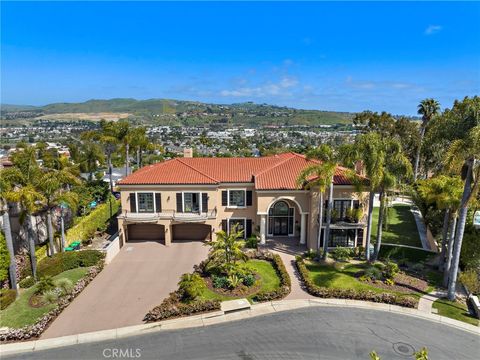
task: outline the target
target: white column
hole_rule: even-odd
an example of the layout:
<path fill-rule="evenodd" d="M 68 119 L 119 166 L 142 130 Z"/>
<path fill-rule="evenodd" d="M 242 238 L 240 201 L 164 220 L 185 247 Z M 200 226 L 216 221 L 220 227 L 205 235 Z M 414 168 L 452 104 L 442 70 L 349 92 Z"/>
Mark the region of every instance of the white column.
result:
<path fill-rule="evenodd" d="M 306 245 L 306 216 L 308 216 L 304 213 L 302 213 L 301 216 L 300 236 L 300 244 L 304 245 L 305 243 Z"/>
<path fill-rule="evenodd" d="M 265 244 L 266 242 L 266 215 L 261 215 L 260 230 L 260 244 Z"/>

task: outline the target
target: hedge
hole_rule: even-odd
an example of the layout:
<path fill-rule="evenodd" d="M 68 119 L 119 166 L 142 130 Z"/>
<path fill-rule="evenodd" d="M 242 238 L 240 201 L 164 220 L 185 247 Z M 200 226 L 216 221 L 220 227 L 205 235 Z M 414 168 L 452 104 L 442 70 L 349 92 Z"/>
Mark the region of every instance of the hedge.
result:
<path fill-rule="evenodd" d="M 370 301 L 374 302 L 398 305 L 411 308 L 415 308 L 418 304 L 418 300 L 410 296 L 401 296 L 389 293 L 379 293 L 369 290 L 342 289 L 321 287 L 315 284 L 311 278 L 304 262 L 301 257 L 297 257 L 296 261 L 296 265 L 302 280 L 308 293 L 314 296 L 325 298 L 333 298 L 357 300 Z"/>
<path fill-rule="evenodd" d="M 92 238 L 97 230 L 103 228 L 110 218 L 110 205 L 108 201 L 105 203 L 100 205 L 94 210 L 86 216 L 80 219 L 80 221 L 66 232 L 66 243 L 69 244 L 75 241 L 80 240 L 84 240 Z M 112 200 L 112 214 L 115 215 L 118 211 L 120 207 L 120 200 Z"/>
<path fill-rule="evenodd" d="M 16 297 L 16 291 L 12 289 L 1 289 L 0 292 L 0 309 L 3 310 L 9 306 L 9 305 L 15 301 Z"/>
<path fill-rule="evenodd" d="M 34 324 L 18 329 L 10 329 L 6 332 L 0 333 L 0 342 L 26 340 L 39 337 L 53 320 L 69 305 L 98 274 L 102 270 L 103 264 L 91 268 L 86 276 L 85 276 L 76 283 L 72 291 L 68 294 L 61 297 L 56 307 L 40 319 Z"/>
<path fill-rule="evenodd" d="M 275 300 L 283 298 L 290 293 L 291 289 L 291 280 L 289 275 L 281 258 L 278 254 L 262 253 L 258 253 L 255 258 L 270 261 L 280 279 L 280 287 L 276 290 L 267 292 L 263 291 L 258 293 L 253 296 L 253 300 L 257 302 L 261 302 Z"/>
<path fill-rule="evenodd" d="M 3 282 L 7 281 L 9 276 L 9 268 L 10 258 L 6 243 L 6 240 L 4 236 L 3 232 L 0 231 L 0 283 Z"/>
<path fill-rule="evenodd" d="M 105 255 L 103 252 L 96 250 L 84 250 L 80 251 L 58 253 L 39 262 L 37 268 L 37 279 L 46 276 L 55 276 L 63 272 L 74 268 L 96 266 L 102 261 Z M 31 267 L 27 267 L 22 277 L 31 276 Z"/>
<path fill-rule="evenodd" d="M 190 303 L 182 303 L 182 292 L 177 290 L 169 295 L 160 305 L 155 307 L 145 315 L 143 321 L 148 322 L 153 322 L 178 317 L 192 315 L 198 313 L 220 310 L 221 306 L 220 300 L 195 301 Z"/>

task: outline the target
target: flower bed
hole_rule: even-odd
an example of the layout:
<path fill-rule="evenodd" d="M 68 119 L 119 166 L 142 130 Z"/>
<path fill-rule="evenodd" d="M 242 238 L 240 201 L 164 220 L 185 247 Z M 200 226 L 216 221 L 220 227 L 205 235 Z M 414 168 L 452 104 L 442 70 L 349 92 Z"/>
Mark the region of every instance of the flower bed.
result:
<path fill-rule="evenodd" d="M 368 301 L 399 305 L 406 307 L 415 308 L 418 303 L 418 299 L 408 296 L 401 296 L 390 293 L 379 293 L 369 290 L 349 289 L 331 288 L 323 287 L 316 285 L 310 277 L 309 272 L 302 258 L 297 256 L 296 265 L 303 282 L 308 293 L 314 296 L 325 298 L 336 298 Z"/>
<path fill-rule="evenodd" d="M 253 300 L 257 302 L 261 302 L 275 300 L 283 298 L 289 294 L 291 290 L 291 280 L 289 275 L 281 258 L 278 254 L 264 253 L 257 253 L 255 257 L 261 260 L 266 260 L 271 262 L 276 271 L 276 272 L 280 279 L 280 287 L 274 291 L 264 292 L 259 292 L 253 296 Z"/>
<path fill-rule="evenodd" d="M 39 337 L 53 320 L 69 305 L 98 274 L 103 269 L 103 263 L 89 269 L 88 274 L 77 282 L 71 292 L 61 297 L 58 302 L 56 307 L 41 318 L 34 324 L 17 329 L 10 329 L 6 332 L 0 333 L 0 342 L 26 340 Z"/>
<path fill-rule="evenodd" d="M 175 291 L 158 306 L 154 308 L 145 315 L 143 321 L 148 322 L 153 322 L 168 319 L 213 311 L 220 310 L 220 300 L 195 301 L 190 303 L 182 303 L 182 293 L 179 291 Z"/>

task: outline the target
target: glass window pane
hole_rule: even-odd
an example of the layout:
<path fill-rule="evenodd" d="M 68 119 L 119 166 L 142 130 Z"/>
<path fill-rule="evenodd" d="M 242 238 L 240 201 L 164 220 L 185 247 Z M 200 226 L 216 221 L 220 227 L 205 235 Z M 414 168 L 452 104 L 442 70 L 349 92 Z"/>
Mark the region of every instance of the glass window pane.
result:
<path fill-rule="evenodd" d="M 245 206 L 245 191 L 243 190 L 230 190 L 229 193 L 229 206 Z"/>
<path fill-rule="evenodd" d="M 154 202 L 153 193 L 138 193 L 138 212 L 154 212 Z"/>

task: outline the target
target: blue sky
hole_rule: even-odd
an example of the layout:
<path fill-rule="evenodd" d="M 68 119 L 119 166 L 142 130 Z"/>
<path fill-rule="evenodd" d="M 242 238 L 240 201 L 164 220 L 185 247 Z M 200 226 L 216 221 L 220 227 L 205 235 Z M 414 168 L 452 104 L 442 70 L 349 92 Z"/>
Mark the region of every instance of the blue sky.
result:
<path fill-rule="evenodd" d="M 480 3 L 411 3 L 364 3 L 360 2 L 306 3 L 267 2 L 263 3 L 185 3 L 131 2 L 75 3 L 71 2 L 35 3 L 1 1 L 1 37 L 2 103 L 39 105 L 54 102 L 82 101 L 93 98 L 133 97 L 138 99 L 157 98 L 186 99 L 220 103 L 251 101 L 305 108 L 342 111 L 383 110 L 398 114 L 414 114 L 419 100 L 433 96 L 445 107 L 450 107 L 454 99 L 480 94 Z"/>

